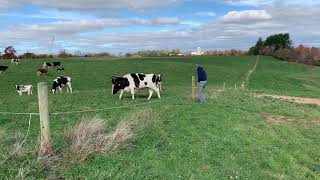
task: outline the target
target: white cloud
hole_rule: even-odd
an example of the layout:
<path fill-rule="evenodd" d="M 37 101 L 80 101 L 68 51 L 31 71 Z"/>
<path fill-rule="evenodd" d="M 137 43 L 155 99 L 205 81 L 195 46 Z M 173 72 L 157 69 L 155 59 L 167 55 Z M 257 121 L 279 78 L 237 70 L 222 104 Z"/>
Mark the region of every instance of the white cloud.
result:
<path fill-rule="evenodd" d="M 101 30 L 105 28 L 112 27 L 140 26 L 151 26 L 172 25 L 176 25 L 180 24 L 179 20 L 178 18 L 163 17 L 155 19 L 148 20 L 142 19 L 115 19 L 105 18 L 103 19 L 85 20 L 59 21 L 45 24 L 35 24 L 29 25 L 25 24 L 15 25 L 12 29 L 13 32 L 33 32 L 51 34 L 74 34 L 84 32 L 89 32 Z"/>
<path fill-rule="evenodd" d="M 212 17 L 216 16 L 216 13 L 215 12 L 203 11 L 201 12 L 197 12 L 193 15 L 200 16 L 207 16 Z"/>
<path fill-rule="evenodd" d="M 228 3 L 234 5 L 246 5 L 260 7 L 258 6 L 271 5 L 278 5 L 276 6 L 283 5 L 302 5 L 306 6 L 307 5 L 311 6 L 314 5 L 319 5 L 320 3 L 318 0 L 281 0 L 223 0 L 223 2 Z"/>
<path fill-rule="evenodd" d="M 47 1 L 39 0 L 27 0 L 34 4 L 52 8 L 55 8 L 67 10 L 94 10 L 121 9 L 140 9 L 151 8 L 164 5 L 171 4 L 177 2 L 174 0 L 140 0 L 136 1 L 130 0 L 93 0 L 89 1 L 85 0 L 45 0 Z"/>
<path fill-rule="evenodd" d="M 163 17 L 149 20 L 147 19 L 112 19 L 108 18 L 90 19 L 75 18 L 75 20 L 59 21 L 53 23 L 26 25 L 28 24 L 20 24 L 9 30 L 0 30 L 0 47 L 11 45 L 24 48 L 23 52 L 28 49 L 47 53 L 50 39 L 54 33 L 57 41 L 54 48 L 57 52 L 60 48 L 65 48 L 68 50 L 85 50 L 95 52 L 103 51 L 116 52 L 124 52 L 141 50 L 146 49 L 167 49 L 180 48 L 184 50 L 192 50 L 199 46 L 205 49 L 227 49 L 231 48 L 246 49 L 253 45 L 259 36 L 265 37 L 271 34 L 285 32 L 289 32 L 296 44 L 303 43 L 310 45 L 319 45 L 320 33 L 320 15 L 319 6 L 300 5 L 296 3 L 289 3 L 274 5 L 269 3 L 266 5 L 264 1 L 259 1 L 262 5 L 252 10 L 238 11 L 229 12 L 213 21 L 201 24 L 187 19 L 179 19 L 175 17 Z M 133 32 L 128 28 L 119 32 L 106 33 L 102 30 L 109 27 L 153 26 L 171 25 L 176 30 L 170 30 L 154 32 L 149 31 L 145 28 L 139 32 Z M 99 33 L 88 36 L 83 35 L 83 32 L 91 32 L 96 31 Z M 180 27 L 175 25 L 190 25 L 191 28 L 176 29 Z M 71 14 L 69 19 L 74 19 Z"/>
<path fill-rule="evenodd" d="M 254 22 L 258 22 L 270 20 L 272 19 L 272 16 L 265 10 L 246 10 L 244 11 L 233 11 L 229 12 L 224 16 L 221 18 L 221 22 L 226 23 L 238 23 L 245 24 Z"/>

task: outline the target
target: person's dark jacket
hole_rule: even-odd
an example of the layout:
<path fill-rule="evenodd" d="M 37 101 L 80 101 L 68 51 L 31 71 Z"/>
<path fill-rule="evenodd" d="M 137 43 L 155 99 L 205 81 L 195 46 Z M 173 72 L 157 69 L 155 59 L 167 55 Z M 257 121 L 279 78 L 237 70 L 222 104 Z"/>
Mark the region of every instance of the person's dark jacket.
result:
<path fill-rule="evenodd" d="M 202 67 L 198 67 L 197 70 L 198 78 L 198 82 L 203 81 L 207 81 L 207 76 L 205 71 Z"/>

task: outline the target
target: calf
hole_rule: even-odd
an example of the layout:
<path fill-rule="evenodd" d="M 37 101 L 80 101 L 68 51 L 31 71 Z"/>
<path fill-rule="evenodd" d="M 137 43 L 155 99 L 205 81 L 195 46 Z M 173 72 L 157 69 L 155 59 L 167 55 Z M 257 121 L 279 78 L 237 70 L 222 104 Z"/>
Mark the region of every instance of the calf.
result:
<path fill-rule="evenodd" d="M 114 76 L 112 78 L 112 93 L 115 94 L 120 90 L 120 94 L 119 99 L 121 99 L 124 91 L 129 92 L 131 92 L 132 96 L 132 99 L 134 99 L 134 95 L 136 88 L 137 90 L 144 89 L 148 89 L 149 93 L 148 101 L 149 100 L 150 100 L 154 91 L 157 93 L 159 99 L 161 99 L 159 86 L 157 84 L 157 79 L 158 75 L 154 74 L 145 74 L 138 73 L 134 74 L 128 74 L 122 77 L 118 77 Z"/>
<path fill-rule="evenodd" d="M 29 94 L 27 95 L 32 95 L 32 91 L 33 87 L 32 85 L 16 85 L 16 90 L 20 96 L 21 96 L 23 92 L 27 92 Z"/>
<path fill-rule="evenodd" d="M 48 71 L 48 69 L 46 68 L 38 68 L 37 71 L 37 76 L 43 75 L 47 75 Z"/>
<path fill-rule="evenodd" d="M 0 74 L 1 74 L 7 70 L 8 68 L 8 66 L 0 66 Z"/>
<path fill-rule="evenodd" d="M 62 88 L 65 87 L 67 88 L 67 93 L 69 93 L 69 89 L 72 94 L 71 79 L 70 77 L 66 77 L 60 76 L 58 77 L 57 78 L 53 80 L 52 92 L 54 94 L 59 91 L 60 91 L 60 93 L 62 92 Z"/>
<path fill-rule="evenodd" d="M 19 59 L 18 58 L 14 59 L 15 58 L 11 59 L 11 64 L 14 65 L 18 65 L 19 61 Z"/>

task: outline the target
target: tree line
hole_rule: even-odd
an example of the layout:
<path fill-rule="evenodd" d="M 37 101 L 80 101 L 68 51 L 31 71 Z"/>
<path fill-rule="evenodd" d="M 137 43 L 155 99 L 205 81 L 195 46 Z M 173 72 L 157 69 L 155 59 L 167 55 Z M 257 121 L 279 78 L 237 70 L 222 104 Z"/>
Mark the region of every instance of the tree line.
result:
<path fill-rule="evenodd" d="M 293 46 L 293 42 L 290 38 L 290 37 L 289 33 L 281 33 L 279 34 L 271 35 L 264 40 L 260 37 L 254 46 L 250 48 L 248 53 L 251 55 L 263 55 L 272 56 L 279 59 L 286 61 L 293 62 L 302 63 L 310 65 L 320 65 L 320 48 L 312 47 L 307 47 L 303 45 L 302 44 L 296 47 Z"/>
<path fill-rule="evenodd" d="M 74 53 L 70 53 L 63 49 L 57 54 L 52 55 L 48 54 L 38 54 L 30 52 L 27 52 L 20 55 L 17 55 L 17 53 L 13 46 L 9 46 L 7 47 L 6 47 L 2 56 L 3 59 L 13 59 L 17 58 L 24 59 L 50 58 L 57 58 L 80 57 L 114 57 L 118 56 L 133 57 L 160 57 L 183 56 L 192 56 L 191 50 L 187 52 L 183 52 L 179 49 L 167 50 L 150 50 L 142 51 L 127 53 L 124 54 L 120 53 L 118 55 L 114 55 L 110 53 L 106 52 L 96 53 L 82 53 L 81 51 L 77 51 Z M 248 55 L 248 51 L 239 50 L 233 49 L 229 49 L 231 50 L 213 50 L 203 51 L 202 55 L 207 56 L 244 56 Z"/>

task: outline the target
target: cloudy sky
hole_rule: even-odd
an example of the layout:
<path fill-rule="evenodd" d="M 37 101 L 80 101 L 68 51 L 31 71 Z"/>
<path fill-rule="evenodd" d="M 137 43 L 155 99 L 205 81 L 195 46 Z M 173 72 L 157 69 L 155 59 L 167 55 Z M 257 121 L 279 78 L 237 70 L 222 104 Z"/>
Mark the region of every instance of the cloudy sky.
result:
<path fill-rule="evenodd" d="M 85 52 L 103 52 L 122 53 L 143 50 L 154 50 L 179 48 L 186 51 L 200 47 L 205 50 L 214 49 L 220 50 L 233 48 L 245 50 L 254 44 L 258 37 L 265 37 L 274 33 L 289 32 L 296 46 L 301 43 L 311 46 L 320 46 L 320 0 L 314 0 L 134 0 L 23 0 L 0 0 L 0 49 L 12 44 L 20 54 L 26 52 L 49 53 L 51 38 L 55 37 L 53 52 L 57 52 L 62 49 L 72 52 L 78 51 Z"/>

